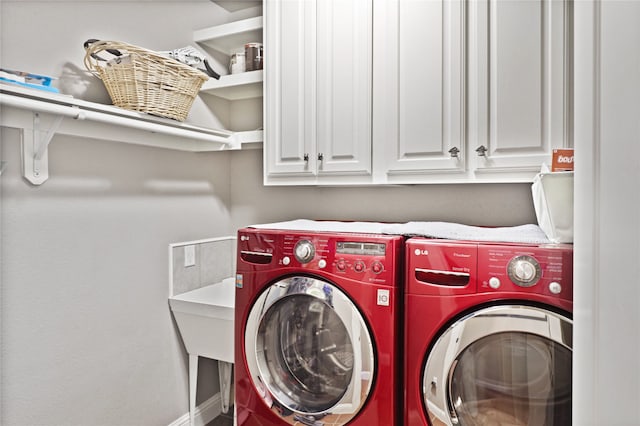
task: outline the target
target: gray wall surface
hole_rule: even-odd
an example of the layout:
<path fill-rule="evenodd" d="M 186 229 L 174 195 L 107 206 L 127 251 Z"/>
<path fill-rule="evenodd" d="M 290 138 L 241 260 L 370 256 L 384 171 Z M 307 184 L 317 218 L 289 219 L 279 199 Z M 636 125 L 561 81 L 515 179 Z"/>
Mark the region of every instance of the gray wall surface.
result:
<path fill-rule="evenodd" d="M 419 221 L 448 221 L 481 226 L 510 226 L 536 222 L 530 184 L 481 184 L 348 187 L 263 187 L 262 182 L 262 150 L 250 150 L 234 153 L 231 158 L 231 178 L 232 210 L 231 219 L 235 228 L 257 223 L 267 223 L 298 218 L 337 220 L 352 220 L 394 222 Z"/>
<path fill-rule="evenodd" d="M 186 413 L 188 392 L 185 353 L 169 312 L 168 245 L 173 242 L 195 239 L 203 235 L 225 235 L 230 225 L 227 153 L 193 154 L 112 143 L 56 137 L 50 151 L 50 179 L 39 187 L 31 187 L 20 176 L 17 131 L 4 129 L 2 133 L 2 159 L 9 164 L 2 177 L 2 406 L 0 423 L 7 425 L 95 424 L 108 425 L 139 424 L 167 424 Z"/>
<path fill-rule="evenodd" d="M 21 178 L 18 130 L 2 129 L 0 159 L 8 164 L 0 180 L 1 284 L 1 330 L 0 424 L 7 426 L 40 425 L 167 425 L 188 412 L 187 358 L 168 307 L 168 244 L 235 234 L 237 228 L 251 224 L 300 218 L 391 221 L 446 220 L 479 225 L 515 225 L 535 222 L 529 184 L 377 187 L 362 188 L 268 187 L 262 185 L 262 150 L 197 154 L 61 136 L 54 137 L 49 150 L 51 178 L 40 187 L 33 187 Z M 231 20 L 227 12 L 210 2 L 169 2 L 1 1 L 1 35 L 0 66 L 64 77 L 68 90 L 79 90 L 88 98 L 105 97 L 98 87 L 85 88 L 82 42 L 89 38 L 116 39 L 156 49 L 189 45 L 192 30 Z M 195 119 L 209 119 L 208 113 L 198 104 L 193 112 Z"/>

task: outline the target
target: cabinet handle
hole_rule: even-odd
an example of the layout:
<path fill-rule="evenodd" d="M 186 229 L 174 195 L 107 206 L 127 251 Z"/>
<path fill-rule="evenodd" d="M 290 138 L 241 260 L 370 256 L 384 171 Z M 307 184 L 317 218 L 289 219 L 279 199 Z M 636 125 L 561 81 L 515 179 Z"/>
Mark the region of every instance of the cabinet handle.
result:
<path fill-rule="evenodd" d="M 449 152 L 451 157 L 454 158 L 458 158 L 459 154 L 460 151 L 458 147 L 453 147 L 447 152 Z"/>
<path fill-rule="evenodd" d="M 320 153 L 318 155 L 318 161 L 323 161 L 323 155 L 324 154 Z"/>
<path fill-rule="evenodd" d="M 306 162 L 310 161 L 309 160 L 309 156 L 306 152 L 303 157 L 303 160 Z"/>
<path fill-rule="evenodd" d="M 482 156 L 482 157 L 486 156 L 486 153 L 488 149 L 484 146 L 482 145 L 475 149 L 476 153 L 477 151 L 478 156 Z"/>

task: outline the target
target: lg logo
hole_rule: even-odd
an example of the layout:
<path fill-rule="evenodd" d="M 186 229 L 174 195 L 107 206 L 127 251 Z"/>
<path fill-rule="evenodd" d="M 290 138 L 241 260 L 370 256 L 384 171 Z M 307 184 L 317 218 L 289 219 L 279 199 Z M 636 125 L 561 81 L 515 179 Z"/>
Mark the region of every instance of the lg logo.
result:
<path fill-rule="evenodd" d="M 377 294 L 377 304 L 380 306 L 390 306 L 390 294 L 389 290 L 383 289 L 378 289 Z"/>
<path fill-rule="evenodd" d="M 420 256 L 422 255 L 424 256 L 429 255 L 429 251 L 425 249 L 420 249 L 416 248 L 414 252 L 416 256 Z"/>

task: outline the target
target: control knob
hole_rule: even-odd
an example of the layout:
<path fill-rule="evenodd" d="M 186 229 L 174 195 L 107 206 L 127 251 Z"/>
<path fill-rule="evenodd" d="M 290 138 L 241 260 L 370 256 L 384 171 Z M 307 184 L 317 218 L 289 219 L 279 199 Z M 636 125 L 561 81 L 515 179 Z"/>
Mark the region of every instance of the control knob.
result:
<path fill-rule="evenodd" d="M 513 257 L 508 265 L 507 270 L 510 279 L 517 285 L 523 287 L 530 287 L 536 284 L 541 276 L 541 268 L 539 262 L 531 256 L 525 255 Z"/>
<path fill-rule="evenodd" d="M 305 240 L 301 240 L 296 243 L 294 250 L 295 257 L 301 264 L 305 264 L 310 262 L 314 258 L 315 254 L 315 248 L 312 242 Z"/>

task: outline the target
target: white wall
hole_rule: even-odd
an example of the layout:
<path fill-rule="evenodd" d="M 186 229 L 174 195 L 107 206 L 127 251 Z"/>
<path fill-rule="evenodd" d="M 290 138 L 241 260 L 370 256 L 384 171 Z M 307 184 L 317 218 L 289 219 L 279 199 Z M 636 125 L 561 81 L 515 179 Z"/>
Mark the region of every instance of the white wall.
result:
<path fill-rule="evenodd" d="M 229 225 L 229 188 L 225 155 L 177 153 L 172 151 L 68 138 L 54 138 L 50 152 L 50 179 L 40 187 L 32 187 L 20 177 L 17 131 L 4 130 L 2 134 L 2 160 L 8 162 L 2 181 L 2 406 L 0 423 L 7 425 L 93 424 L 97 425 L 136 424 L 167 424 L 186 413 L 188 392 L 185 355 L 168 307 L 168 244 L 208 236 L 226 235 Z"/>
<path fill-rule="evenodd" d="M 581 426 L 635 426 L 640 424 L 640 370 L 638 366 L 640 355 L 640 213 L 640 97 L 640 3 L 632 1 L 576 1 L 575 36 L 576 57 L 575 106 L 576 175 L 575 180 L 575 328 L 573 402 L 574 424 Z"/>

